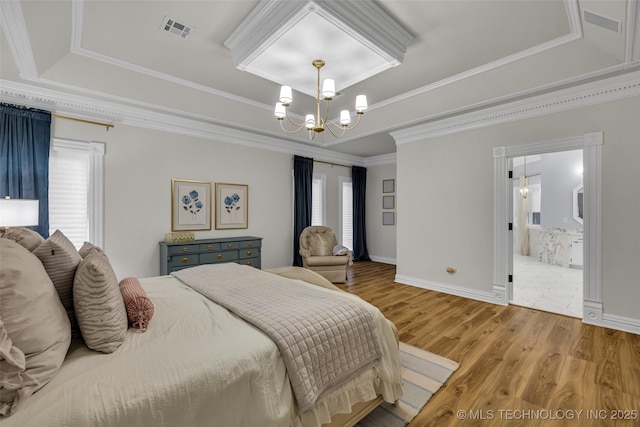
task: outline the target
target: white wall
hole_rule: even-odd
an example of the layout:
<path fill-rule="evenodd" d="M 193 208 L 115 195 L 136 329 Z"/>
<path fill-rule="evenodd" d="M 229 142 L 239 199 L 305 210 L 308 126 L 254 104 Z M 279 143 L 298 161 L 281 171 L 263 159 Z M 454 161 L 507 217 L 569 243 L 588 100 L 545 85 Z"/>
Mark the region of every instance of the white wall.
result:
<path fill-rule="evenodd" d="M 470 294 L 490 295 L 492 291 L 493 271 L 493 147 L 525 144 L 603 131 L 603 256 L 603 304 L 605 313 L 640 320 L 640 292 L 637 275 L 637 262 L 640 257 L 640 232 L 636 220 L 640 207 L 640 193 L 637 189 L 636 178 L 640 156 L 640 97 L 628 99 L 520 121 L 399 145 L 397 152 L 398 197 L 401 217 L 397 227 L 397 275 L 412 282 L 437 287 L 461 289 Z M 447 266 L 457 267 L 457 272 L 453 275 L 445 272 Z"/>
<path fill-rule="evenodd" d="M 196 239 L 233 236 L 251 235 L 263 237 L 262 264 L 264 269 L 292 264 L 292 155 L 249 148 L 207 140 L 128 126 L 119 125 L 105 133 L 104 128 L 55 119 L 53 135 L 62 138 L 102 141 L 106 143 L 105 168 L 105 249 L 119 278 L 130 275 L 142 277 L 159 275 L 159 242 L 163 240 L 164 234 L 171 231 L 171 178 L 211 181 L 213 192 L 215 182 L 247 184 L 249 188 L 249 229 L 196 231 Z"/>
<path fill-rule="evenodd" d="M 130 276 L 146 277 L 159 275 L 159 243 L 171 229 L 171 178 L 210 181 L 214 192 L 216 182 L 247 184 L 249 188 L 249 229 L 196 231 L 196 239 L 250 235 L 263 237 L 262 268 L 272 268 L 291 265 L 293 242 L 293 203 L 292 154 L 264 150 L 129 126 L 117 125 L 108 132 L 102 127 L 58 119 L 53 120 L 52 135 L 59 138 L 102 142 L 106 143 L 105 168 L 105 249 L 119 278 Z M 327 175 L 327 225 L 337 231 L 339 227 L 339 176 L 351 177 L 350 167 L 334 166 L 316 162 L 313 170 Z"/>
<path fill-rule="evenodd" d="M 382 225 L 382 181 L 389 179 L 396 179 L 396 163 L 371 166 L 367 166 L 367 200 L 366 215 L 367 245 L 370 258 L 374 261 L 382 262 L 392 264 L 396 264 L 396 225 Z M 397 193 L 389 193 L 389 195 L 395 195 L 395 200 L 396 224 L 398 220 L 398 200 Z M 396 180 L 396 189 L 399 184 Z"/>

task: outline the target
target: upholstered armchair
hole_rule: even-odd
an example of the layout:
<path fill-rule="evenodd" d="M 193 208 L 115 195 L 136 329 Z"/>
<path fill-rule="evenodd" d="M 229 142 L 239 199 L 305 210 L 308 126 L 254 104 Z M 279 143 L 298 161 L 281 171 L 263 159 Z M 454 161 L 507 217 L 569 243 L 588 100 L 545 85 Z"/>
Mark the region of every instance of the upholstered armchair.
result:
<path fill-rule="evenodd" d="M 304 229 L 301 233 L 299 239 L 299 244 L 300 248 L 299 253 L 302 257 L 303 267 L 316 272 L 324 277 L 333 283 L 345 283 L 347 278 L 347 267 L 351 261 L 351 254 L 345 247 L 344 250 L 338 251 L 339 255 L 334 255 L 334 249 L 337 245 L 337 239 L 332 229 L 324 226 L 311 226 Z"/>

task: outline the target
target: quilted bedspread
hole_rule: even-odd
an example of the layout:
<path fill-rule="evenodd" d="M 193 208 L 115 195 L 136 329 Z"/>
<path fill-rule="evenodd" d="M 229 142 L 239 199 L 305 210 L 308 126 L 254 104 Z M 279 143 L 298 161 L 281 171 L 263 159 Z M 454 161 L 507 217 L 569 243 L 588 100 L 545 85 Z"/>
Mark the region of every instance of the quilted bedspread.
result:
<path fill-rule="evenodd" d="M 193 289 L 261 329 L 275 342 L 282 354 L 296 400 L 301 411 L 309 410 L 322 394 L 369 367 L 382 356 L 382 349 L 373 318 L 370 313 L 357 302 L 336 292 L 335 295 L 298 285 L 295 281 L 250 267 L 229 263 L 230 264 L 204 265 L 171 273 Z"/>

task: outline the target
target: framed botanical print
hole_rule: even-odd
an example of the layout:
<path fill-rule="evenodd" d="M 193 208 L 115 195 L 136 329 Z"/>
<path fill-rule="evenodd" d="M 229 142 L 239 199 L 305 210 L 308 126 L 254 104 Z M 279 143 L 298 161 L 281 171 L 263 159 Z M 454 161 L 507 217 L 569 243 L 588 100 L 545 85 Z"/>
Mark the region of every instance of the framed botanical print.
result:
<path fill-rule="evenodd" d="M 172 231 L 184 231 L 211 230 L 211 182 L 177 179 L 172 179 L 172 195 L 171 200 L 172 208 Z"/>
<path fill-rule="evenodd" d="M 241 229 L 248 228 L 248 185 L 223 183 L 215 183 L 215 190 L 216 196 L 215 229 Z"/>

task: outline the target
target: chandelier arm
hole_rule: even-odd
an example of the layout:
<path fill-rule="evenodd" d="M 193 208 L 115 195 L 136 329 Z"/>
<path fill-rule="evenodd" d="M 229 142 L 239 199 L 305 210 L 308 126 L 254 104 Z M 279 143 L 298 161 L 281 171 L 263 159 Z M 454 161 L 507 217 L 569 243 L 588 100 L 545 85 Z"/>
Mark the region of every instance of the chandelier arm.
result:
<path fill-rule="evenodd" d="M 299 123 L 293 120 L 287 115 L 286 117 L 290 124 L 291 124 L 294 126 L 299 128 L 299 129 L 305 126 L 306 123 L 304 122 Z"/>
<path fill-rule="evenodd" d="M 337 138 L 341 137 L 345 134 L 346 130 L 347 130 L 345 126 L 339 125 L 336 123 L 330 120 L 329 120 L 324 123 L 328 126 L 324 127 L 329 130 L 332 135 Z M 333 126 L 334 127 L 341 131 L 338 133 L 334 132 Z"/>
<path fill-rule="evenodd" d="M 351 126 L 345 126 L 338 124 L 331 120 L 328 120 L 324 123 L 329 124 L 334 126 L 337 128 L 342 130 L 342 133 L 338 136 L 332 131 L 331 133 L 336 137 L 339 137 L 344 135 L 346 131 L 352 130 L 353 129 L 357 127 L 360 122 L 361 116 L 364 114 L 357 114 L 357 119 L 355 123 Z M 327 127 L 331 130 L 331 129 L 328 125 Z"/>
<path fill-rule="evenodd" d="M 289 134 L 293 134 L 298 132 L 304 127 L 304 123 L 302 123 L 301 125 L 297 125 L 293 124 L 298 127 L 296 129 L 291 131 L 286 129 L 284 126 L 283 121 L 285 120 L 278 120 L 280 124 L 281 128 L 285 133 Z"/>

